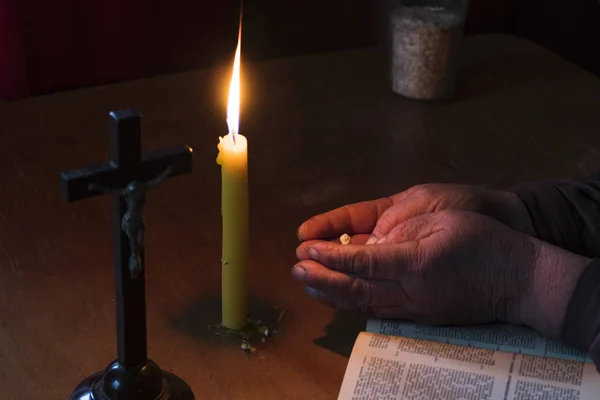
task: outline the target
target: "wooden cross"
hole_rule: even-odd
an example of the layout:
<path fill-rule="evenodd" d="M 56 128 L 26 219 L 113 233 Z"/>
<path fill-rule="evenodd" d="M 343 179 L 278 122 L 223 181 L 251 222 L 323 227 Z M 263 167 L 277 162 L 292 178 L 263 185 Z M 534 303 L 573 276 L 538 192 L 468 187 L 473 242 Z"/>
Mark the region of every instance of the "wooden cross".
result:
<path fill-rule="evenodd" d="M 114 209 L 114 257 L 116 284 L 117 334 L 118 362 L 125 368 L 139 368 L 147 363 L 145 285 L 143 242 L 143 220 L 141 214 L 145 199 L 145 191 L 168 177 L 186 174 L 192 172 L 192 149 L 188 146 L 162 150 L 142 156 L 140 116 L 134 110 L 123 110 L 110 113 L 110 159 L 108 163 L 94 165 L 61 173 L 61 185 L 63 196 L 70 202 L 84 199 L 106 193 L 113 193 Z"/>

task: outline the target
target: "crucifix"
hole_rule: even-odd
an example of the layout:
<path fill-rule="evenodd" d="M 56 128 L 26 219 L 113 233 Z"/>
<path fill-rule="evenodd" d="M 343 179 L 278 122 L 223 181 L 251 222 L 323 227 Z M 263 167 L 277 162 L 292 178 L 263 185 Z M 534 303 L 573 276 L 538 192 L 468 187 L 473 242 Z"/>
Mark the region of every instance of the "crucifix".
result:
<path fill-rule="evenodd" d="M 117 360 L 108 366 L 105 370 L 89 377 L 76 388 L 70 400 L 193 400 L 194 396 L 187 384 L 169 372 L 163 371 L 147 357 L 146 330 L 144 236 L 144 220 L 142 214 L 147 192 L 168 178 L 192 172 L 192 149 L 188 146 L 182 146 L 142 155 L 140 116 L 134 110 L 122 110 L 110 113 L 110 159 L 108 163 L 94 165 L 61 173 L 61 188 L 64 197 L 70 202 L 104 194 L 112 194 L 114 209 L 114 261 L 116 284 Z"/>

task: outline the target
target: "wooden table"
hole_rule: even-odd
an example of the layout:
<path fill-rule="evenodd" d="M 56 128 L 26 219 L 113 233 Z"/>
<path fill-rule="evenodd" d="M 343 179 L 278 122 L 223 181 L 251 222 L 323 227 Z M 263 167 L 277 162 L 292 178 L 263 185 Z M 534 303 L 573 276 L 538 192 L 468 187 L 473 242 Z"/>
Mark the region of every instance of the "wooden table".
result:
<path fill-rule="evenodd" d="M 367 49 L 245 65 L 245 97 L 242 129 L 250 143 L 251 203 L 251 291 L 253 304 L 266 308 L 277 305 L 287 310 L 279 336 L 269 341 L 250 357 L 209 333 L 208 324 L 219 322 L 220 264 L 220 170 L 215 162 L 217 138 L 225 133 L 225 101 L 230 69 L 191 72 L 47 96 L 0 105 L 0 191 L 0 396 L 3 400 L 64 399 L 81 379 L 107 365 L 115 356 L 114 296 L 111 239 L 111 202 L 104 196 L 68 205 L 59 194 L 58 172 L 108 158 L 108 111 L 135 106 L 142 113 L 145 150 L 185 143 L 195 149 L 195 174 L 170 180 L 150 194 L 147 209 L 147 276 L 149 357 L 187 381 L 200 399 L 331 399 L 337 396 L 353 340 L 364 325 L 364 318 L 339 314 L 304 297 L 302 285 L 289 278 L 297 243 L 295 229 L 307 217 L 344 203 L 383 196 L 426 181 L 447 181 L 504 186 L 523 180 L 583 175 L 600 168 L 600 80 L 532 44 L 507 37 L 493 36 L 469 39 L 459 98 L 449 105 L 405 102 L 388 91 L 377 50 Z"/>

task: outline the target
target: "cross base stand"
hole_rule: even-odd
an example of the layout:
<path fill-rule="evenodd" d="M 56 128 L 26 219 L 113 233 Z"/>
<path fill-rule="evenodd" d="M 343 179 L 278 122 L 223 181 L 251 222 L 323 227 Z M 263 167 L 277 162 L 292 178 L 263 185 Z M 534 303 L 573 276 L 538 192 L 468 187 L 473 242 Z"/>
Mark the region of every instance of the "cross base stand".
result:
<path fill-rule="evenodd" d="M 78 385 L 69 400 L 194 400 L 194 395 L 186 383 L 171 373 L 162 370 L 150 359 L 146 365 L 138 369 L 128 370 L 116 361 L 109 365 L 104 372 L 97 373 L 87 378 Z"/>

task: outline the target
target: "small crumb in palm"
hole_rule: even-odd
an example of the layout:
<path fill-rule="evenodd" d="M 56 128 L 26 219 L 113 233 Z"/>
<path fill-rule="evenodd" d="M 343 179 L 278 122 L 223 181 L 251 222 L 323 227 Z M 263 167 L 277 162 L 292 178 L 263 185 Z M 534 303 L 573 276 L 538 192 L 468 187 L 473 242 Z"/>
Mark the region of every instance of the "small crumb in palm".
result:
<path fill-rule="evenodd" d="M 344 234 L 340 237 L 340 241 L 342 245 L 345 245 L 350 244 L 351 240 L 351 238 L 348 234 Z"/>

